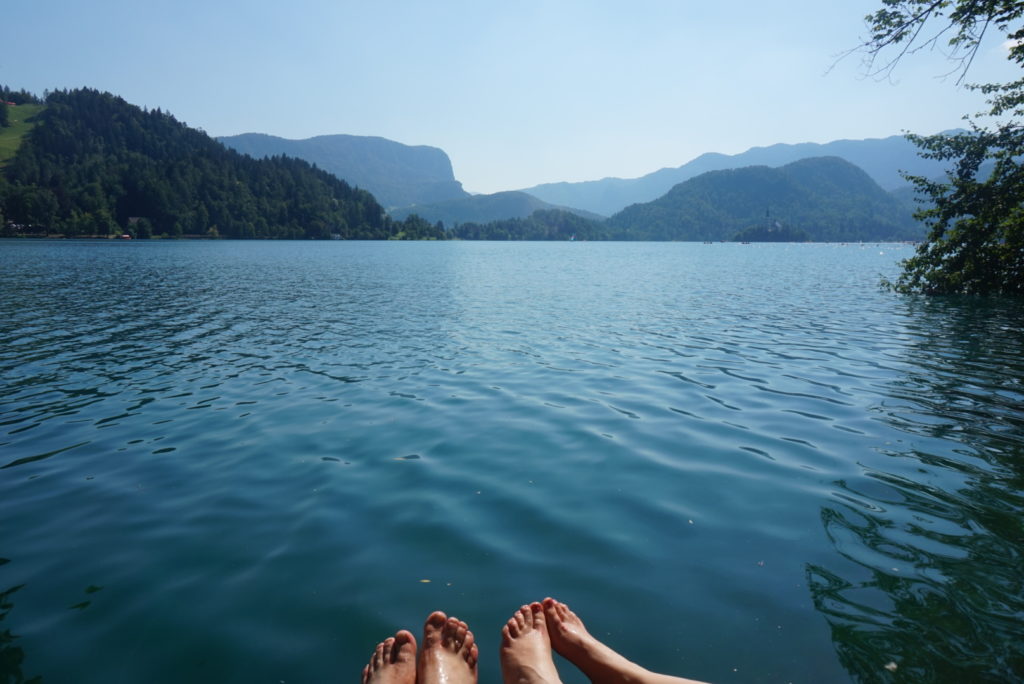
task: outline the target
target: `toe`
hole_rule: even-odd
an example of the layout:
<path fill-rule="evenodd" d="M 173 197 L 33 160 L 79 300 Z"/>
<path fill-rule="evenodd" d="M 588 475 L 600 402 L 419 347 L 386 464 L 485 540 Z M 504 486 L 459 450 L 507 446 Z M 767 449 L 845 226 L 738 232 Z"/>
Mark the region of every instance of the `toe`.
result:
<path fill-rule="evenodd" d="M 503 638 L 504 636 L 506 642 L 517 637 L 519 632 L 517 625 L 514 619 L 510 618 L 502 630 Z"/>
<path fill-rule="evenodd" d="M 468 633 L 468 627 L 465 623 L 460 621 L 457 625 L 453 637 L 453 645 L 456 650 L 460 650 L 463 646 L 466 640 L 466 637 Z"/>
<path fill-rule="evenodd" d="M 435 611 L 429 615 L 425 622 L 423 631 L 424 639 L 424 645 L 429 647 L 442 640 L 442 636 L 443 628 L 447 622 L 447 617 L 442 611 Z"/>
<path fill-rule="evenodd" d="M 447 648 L 453 648 L 458 629 L 458 620 L 453 617 L 449 617 L 444 625 L 442 632 L 442 645 Z"/>
<path fill-rule="evenodd" d="M 396 662 L 401 660 L 415 658 L 416 648 L 416 640 L 413 634 L 406 630 L 401 630 L 394 636 L 393 653 L 393 658 Z"/>
<path fill-rule="evenodd" d="M 531 625 L 536 629 L 545 629 L 545 619 L 542 605 L 539 603 L 534 603 L 530 605 L 531 612 L 529 617 Z"/>

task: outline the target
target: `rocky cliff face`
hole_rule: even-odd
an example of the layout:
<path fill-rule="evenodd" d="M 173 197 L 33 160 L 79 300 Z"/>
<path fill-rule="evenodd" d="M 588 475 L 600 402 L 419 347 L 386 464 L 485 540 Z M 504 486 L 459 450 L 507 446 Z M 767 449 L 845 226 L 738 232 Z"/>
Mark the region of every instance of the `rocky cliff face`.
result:
<path fill-rule="evenodd" d="M 371 192 L 385 208 L 392 208 L 418 204 L 428 204 L 463 198 L 468 196 L 454 176 L 450 160 L 442 149 L 426 146 L 409 146 L 383 138 L 345 135 L 328 135 L 299 140 L 291 140 L 263 134 L 251 133 L 217 138 L 220 142 L 240 152 L 257 158 L 280 155 L 295 157 L 308 161 L 353 185 Z"/>

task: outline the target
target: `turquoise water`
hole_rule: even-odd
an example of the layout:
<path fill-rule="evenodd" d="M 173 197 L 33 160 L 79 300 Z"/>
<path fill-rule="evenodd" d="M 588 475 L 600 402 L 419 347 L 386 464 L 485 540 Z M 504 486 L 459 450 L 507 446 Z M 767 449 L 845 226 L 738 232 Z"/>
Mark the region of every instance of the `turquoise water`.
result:
<path fill-rule="evenodd" d="M 442 243 L 52 242 L 0 241 L 0 682 L 40 676 L 43 682 L 353 682 L 377 640 L 440 609 L 469 621 L 481 645 L 481 681 L 498 682 L 498 629 L 519 604 L 551 594 L 567 602 L 612 646 L 652 669 L 720 682 L 1003 681 L 1024 677 L 1024 308 L 1019 304 L 900 298 L 876 288 L 912 250 L 898 245 L 746 245 L 572 243 Z M 585 680 L 560 662 L 566 683 Z"/>

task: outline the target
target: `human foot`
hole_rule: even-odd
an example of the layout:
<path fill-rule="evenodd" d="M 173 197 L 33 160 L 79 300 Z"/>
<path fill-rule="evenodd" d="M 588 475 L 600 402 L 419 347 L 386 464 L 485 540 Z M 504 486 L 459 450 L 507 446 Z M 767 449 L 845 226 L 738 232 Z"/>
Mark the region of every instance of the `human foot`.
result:
<path fill-rule="evenodd" d="M 417 663 L 417 684 L 476 684 L 478 675 L 477 668 L 478 651 L 473 634 L 466 623 L 453 617 L 448 617 L 442 612 L 436 611 L 428 617 L 424 626 L 423 646 Z"/>
<path fill-rule="evenodd" d="M 500 658 L 504 684 L 560 684 L 561 681 L 553 661 L 550 641 L 542 605 L 536 602 L 517 610 L 502 629 L 502 639 L 500 651 Z"/>
<path fill-rule="evenodd" d="M 414 684 L 416 680 L 416 641 L 414 636 L 406 630 L 401 630 L 393 637 L 389 637 L 377 645 L 375 650 L 368 663 L 364 668 L 362 674 L 362 684 Z"/>
<path fill-rule="evenodd" d="M 544 599 L 542 606 L 552 646 L 560 654 L 574 662 L 572 656 L 582 656 L 585 652 L 593 650 L 600 646 L 600 642 L 590 635 L 581 620 L 567 605 L 549 597 Z"/>
<path fill-rule="evenodd" d="M 624 682 L 640 684 L 679 684 L 696 681 L 652 672 L 629 660 L 592 636 L 586 629 L 582 621 L 567 605 L 549 597 L 544 599 L 542 604 L 551 644 L 554 650 L 578 667 L 595 684 L 620 684 Z"/>

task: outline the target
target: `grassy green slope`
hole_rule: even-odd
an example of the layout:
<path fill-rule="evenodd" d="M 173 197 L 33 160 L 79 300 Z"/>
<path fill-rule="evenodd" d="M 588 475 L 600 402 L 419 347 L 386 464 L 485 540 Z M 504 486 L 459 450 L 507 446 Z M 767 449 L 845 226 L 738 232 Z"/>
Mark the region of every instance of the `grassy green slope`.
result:
<path fill-rule="evenodd" d="M 23 139 L 34 125 L 32 118 L 43 109 L 43 105 L 24 104 L 9 107 L 8 113 L 11 126 L 0 129 L 0 167 L 14 156 Z"/>

